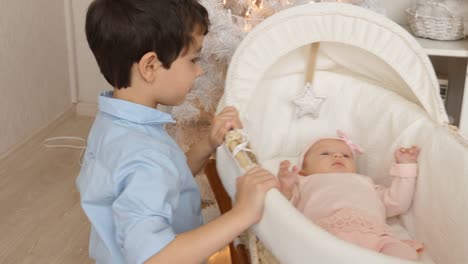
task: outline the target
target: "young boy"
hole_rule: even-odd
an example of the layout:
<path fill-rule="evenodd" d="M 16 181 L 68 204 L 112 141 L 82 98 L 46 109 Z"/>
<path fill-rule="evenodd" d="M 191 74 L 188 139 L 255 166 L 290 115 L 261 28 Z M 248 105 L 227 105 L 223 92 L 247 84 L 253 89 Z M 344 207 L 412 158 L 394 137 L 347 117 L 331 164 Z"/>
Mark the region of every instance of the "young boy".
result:
<path fill-rule="evenodd" d="M 156 110 L 157 104 L 178 105 L 182 103 L 197 77 L 202 74 L 202 69 L 197 63 L 204 36 L 207 32 L 209 23 L 207 11 L 195 0 L 95 0 L 89 7 L 86 20 L 86 32 L 89 45 L 106 80 L 114 87 L 114 91 L 106 92 L 99 97 L 99 110 L 88 138 L 88 144 L 83 164 L 77 183 L 81 196 L 81 204 L 92 225 L 90 240 L 90 255 L 99 263 L 201 263 L 218 250 L 226 245 L 251 225 L 259 221 L 262 213 L 265 192 L 279 185 L 273 175 L 260 168 L 253 169 L 238 179 L 236 203 L 231 211 L 203 226 L 200 207 L 200 193 L 192 176 L 200 170 L 207 159 L 222 142 L 226 131 L 241 126 L 236 110 L 231 107 L 226 108 L 214 119 L 210 136 L 192 147 L 186 156 L 165 131 L 164 124 L 174 122 L 170 115 Z"/>

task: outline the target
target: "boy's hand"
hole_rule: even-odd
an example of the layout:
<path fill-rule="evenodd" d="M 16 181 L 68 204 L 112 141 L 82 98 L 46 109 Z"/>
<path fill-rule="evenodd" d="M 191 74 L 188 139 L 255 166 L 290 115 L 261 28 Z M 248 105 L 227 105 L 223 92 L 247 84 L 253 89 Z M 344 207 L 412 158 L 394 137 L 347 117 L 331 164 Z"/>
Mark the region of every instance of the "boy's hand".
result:
<path fill-rule="evenodd" d="M 268 171 L 260 167 L 255 167 L 247 172 L 243 175 L 237 178 L 237 185 L 236 202 L 233 209 L 236 209 L 243 214 L 247 214 L 249 220 L 252 224 L 256 223 L 260 220 L 263 213 L 265 195 L 268 190 L 275 187 L 279 188 L 279 184 L 275 176 Z"/>
<path fill-rule="evenodd" d="M 209 138 L 209 142 L 210 146 L 213 150 L 215 149 L 224 142 L 224 138 L 227 132 L 232 129 L 241 129 L 242 125 L 239 118 L 238 112 L 233 106 L 228 106 L 222 110 L 222 112 L 217 115 L 214 119 L 212 124 L 210 133 Z"/>
<path fill-rule="evenodd" d="M 293 189 L 296 182 L 299 169 L 298 170 L 297 166 L 293 166 L 291 170 L 289 168 L 291 163 L 287 160 L 285 160 L 280 163 L 279 171 L 278 172 L 278 177 L 280 185 L 280 190 L 287 199 L 291 199 Z"/>
<path fill-rule="evenodd" d="M 420 151 L 419 147 L 415 146 L 410 147 L 412 148 L 404 148 L 402 147 L 398 149 L 395 151 L 395 155 L 396 163 L 417 163 L 417 161 Z"/>

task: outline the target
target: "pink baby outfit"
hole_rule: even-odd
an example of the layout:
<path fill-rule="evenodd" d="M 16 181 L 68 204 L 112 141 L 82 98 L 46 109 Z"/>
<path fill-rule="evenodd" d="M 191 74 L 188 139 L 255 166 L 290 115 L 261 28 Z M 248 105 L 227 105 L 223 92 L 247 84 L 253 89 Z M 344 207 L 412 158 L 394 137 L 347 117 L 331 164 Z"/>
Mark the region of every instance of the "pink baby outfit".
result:
<path fill-rule="evenodd" d="M 408 210 L 411 204 L 415 186 L 415 181 L 417 174 L 417 164 L 393 164 L 390 174 L 395 177 L 390 188 L 386 188 L 374 184 L 371 178 L 363 175 L 351 173 L 337 173 L 315 174 L 303 177 L 298 176 L 298 182 L 293 191 L 291 202 L 308 218 L 332 234 L 344 240 L 378 252 L 406 259 L 418 260 L 418 251 L 422 250 L 422 244 L 416 241 L 403 241 L 395 237 L 386 223 L 386 218 L 398 215 Z"/>

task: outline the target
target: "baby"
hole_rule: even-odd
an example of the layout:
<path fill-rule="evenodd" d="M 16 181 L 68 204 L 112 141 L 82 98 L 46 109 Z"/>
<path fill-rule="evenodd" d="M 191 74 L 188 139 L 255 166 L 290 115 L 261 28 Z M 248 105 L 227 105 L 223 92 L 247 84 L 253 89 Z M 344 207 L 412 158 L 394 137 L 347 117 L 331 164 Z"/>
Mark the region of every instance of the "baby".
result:
<path fill-rule="evenodd" d="M 386 222 L 386 218 L 398 215 L 407 211 L 411 204 L 417 175 L 417 160 L 420 150 L 416 145 L 409 148 L 399 148 L 394 155 L 397 163 L 392 166 L 390 173 L 394 178 L 391 187 L 387 188 L 374 184 L 371 178 L 357 173 L 356 162 L 356 155 L 361 154 L 362 150 L 358 145 L 351 142 L 343 132 L 338 131 L 338 138 L 323 138 L 315 140 L 311 145 L 301 156 L 298 167 L 294 166 L 290 171 L 290 161 L 282 161 L 279 169 L 280 191 L 307 217 L 330 233 L 344 240 L 381 253 L 411 260 L 418 260 L 418 254 L 422 249 L 422 244 L 412 240 L 400 240 L 392 232 Z"/>

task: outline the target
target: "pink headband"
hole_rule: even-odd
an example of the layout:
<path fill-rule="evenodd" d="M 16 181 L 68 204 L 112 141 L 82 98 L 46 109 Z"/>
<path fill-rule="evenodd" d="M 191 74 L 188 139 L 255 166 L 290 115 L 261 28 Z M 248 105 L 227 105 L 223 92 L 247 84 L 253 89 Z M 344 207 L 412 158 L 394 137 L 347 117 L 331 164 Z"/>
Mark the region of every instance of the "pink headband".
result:
<path fill-rule="evenodd" d="M 307 148 L 302 152 L 300 157 L 298 161 L 298 168 L 302 168 L 304 157 L 305 155 L 312 146 L 320 140 L 327 139 L 333 139 L 340 140 L 347 144 L 348 146 L 351 150 L 354 156 L 355 155 L 359 155 L 363 153 L 364 153 L 364 151 L 362 147 L 361 147 L 357 144 L 352 142 L 349 138 L 343 131 L 337 129 L 336 134 L 337 132 L 337 137 L 332 137 L 318 138 L 312 141 L 312 143 L 308 145 L 308 148 Z"/>
<path fill-rule="evenodd" d="M 349 138 L 343 131 L 339 130 L 337 130 L 338 139 L 339 139 L 346 143 L 349 147 L 355 156 L 356 154 L 359 155 L 364 153 L 364 149 L 357 144 L 352 142 Z"/>

